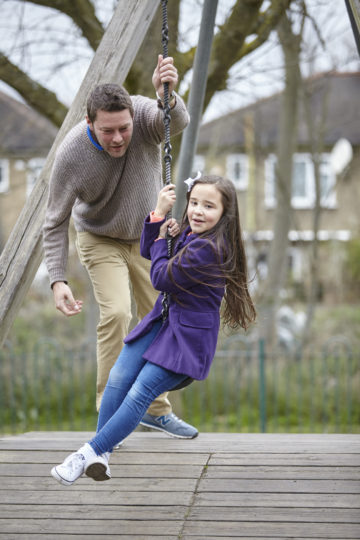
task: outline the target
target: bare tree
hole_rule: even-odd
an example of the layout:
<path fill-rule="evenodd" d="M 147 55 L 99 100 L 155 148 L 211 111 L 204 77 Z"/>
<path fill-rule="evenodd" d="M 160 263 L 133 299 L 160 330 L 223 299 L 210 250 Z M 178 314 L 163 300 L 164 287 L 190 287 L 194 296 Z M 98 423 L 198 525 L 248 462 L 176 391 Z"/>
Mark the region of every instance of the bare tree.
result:
<path fill-rule="evenodd" d="M 305 10 L 304 10 L 299 30 L 296 34 L 293 28 L 294 21 L 290 12 L 284 14 L 278 27 L 278 34 L 284 58 L 285 76 L 285 87 L 282 98 L 279 122 L 279 132 L 276 171 L 276 205 L 274 213 L 273 239 L 270 248 L 268 270 L 268 275 L 262 291 L 259 310 L 261 334 L 270 347 L 274 344 L 275 324 L 281 289 L 284 285 L 287 267 L 287 258 L 288 236 L 292 219 L 291 195 L 293 156 L 297 142 L 298 109 L 300 81 L 301 81 L 300 64 L 301 37 L 305 18 Z"/>
<path fill-rule="evenodd" d="M 302 336 L 302 345 L 305 346 L 309 339 L 313 319 L 320 286 L 319 277 L 319 243 L 318 236 L 322 207 L 322 193 L 320 181 L 320 172 L 324 142 L 324 134 L 327 115 L 327 98 L 328 92 L 324 88 L 324 97 L 318 119 L 315 117 L 311 105 L 313 89 L 310 81 L 306 84 L 302 84 L 302 93 L 308 137 L 310 145 L 310 151 L 314 169 L 314 179 L 315 195 L 314 206 L 312 214 L 312 224 L 313 238 L 309 255 L 310 259 L 310 281 L 307 298 L 306 316 L 304 328 Z"/>
<path fill-rule="evenodd" d="M 205 102 L 206 108 L 215 92 L 227 87 L 228 74 L 231 67 L 264 43 L 275 28 L 282 15 L 292 0 L 271 0 L 270 4 L 261 0 L 237 0 L 228 14 L 215 36 L 211 59 Z M 53 122 L 57 127 L 61 125 L 68 108 L 61 103 L 55 93 L 29 75 L 24 56 L 24 48 L 30 44 L 21 39 L 26 22 L 19 13 L 18 31 L 14 31 L 14 42 L 0 44 L 0 79 L 16 90 L 25 100 L 30 105 Z M 41 41 L 47 39 L 51 50 L 61 50 L 73 40 L 85 39 L 88 47 L 95 51 L 104 33 L 104 26 L 97 14 L 96 1 L 86 0 L 75 2 L 68 0 L 11 0 L 13 5 L 18 7 L 36 5 L 49 9 L 49 13 L 53 14 L 55 10 L 72 21 L 73 35 L 54 45 L 54 40 L 60 39 L 54 32 L 54 25 L 47 31 L 49 21 L 47 17 L 43 20 L 43 32 Z M 148 31 L 141 48 L 125 82 L 130 93 L 152 94 L 151 77 L 155 54 L 161 50 L 161 16 L 160 8 Z M 180 0 L 172 0 L 168 7 L 170 41 L 169 46 L 169 54 L 174 55 L 181 82 L 192 68 L 196 47 L 191 47 L 184 52 L 180 52 L 178 45 L 179 40 Z M 54 52 L 53 59 L 52 72 L 65 66 L 59 66 Z M 83 42 L 81 54 L 91 56 Z M 35 34 L 40 31 L 38 26 L 28 29 Z M 0 0 L 0 7 L 4 4 L 5 0 Z"/>

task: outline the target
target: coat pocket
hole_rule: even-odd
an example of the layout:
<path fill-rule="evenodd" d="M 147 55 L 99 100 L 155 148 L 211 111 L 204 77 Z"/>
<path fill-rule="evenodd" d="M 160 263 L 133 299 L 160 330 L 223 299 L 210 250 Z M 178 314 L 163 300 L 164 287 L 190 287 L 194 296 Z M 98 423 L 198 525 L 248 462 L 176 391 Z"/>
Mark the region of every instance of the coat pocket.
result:
<path fill-rule="evenodd" d="M 209 328 L 213 328 L 217 325 L 218 314 L 213 313 L 209 312 L 197 312 L 183 311 L 180 313 L 179 320 L 180 324 L 184 326 L 189 326 L 191 327 L 208 329 Z"/>

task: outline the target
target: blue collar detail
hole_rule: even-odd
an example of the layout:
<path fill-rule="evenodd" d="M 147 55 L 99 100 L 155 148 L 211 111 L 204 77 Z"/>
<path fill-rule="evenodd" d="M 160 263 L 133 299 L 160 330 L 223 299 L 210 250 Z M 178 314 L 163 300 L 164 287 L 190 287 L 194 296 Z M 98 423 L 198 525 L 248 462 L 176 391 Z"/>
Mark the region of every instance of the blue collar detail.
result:
<path fill-rule="evenodd" d="M 98 143 L 95 141 L 93 137 L 89 126 L 87 126 L 87 133 L 88 137 L 91 142 L 97 149 L 102 150 L 103 150 L 102 146 Z"/>

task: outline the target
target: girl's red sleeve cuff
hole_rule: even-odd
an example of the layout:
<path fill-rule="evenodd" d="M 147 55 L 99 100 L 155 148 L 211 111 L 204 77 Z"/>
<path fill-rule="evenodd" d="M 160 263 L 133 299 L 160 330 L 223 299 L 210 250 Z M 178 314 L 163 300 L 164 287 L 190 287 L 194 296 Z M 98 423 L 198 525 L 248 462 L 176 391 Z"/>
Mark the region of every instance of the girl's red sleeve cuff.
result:
<path fill-rule="evenodd" d="M 150 214 L 150 221 L 151 223 L 156 222 L 162 221 L 165 219 L 160 217 L 159 217 L 155 215 L 155 214 L 153 210 Z"/>

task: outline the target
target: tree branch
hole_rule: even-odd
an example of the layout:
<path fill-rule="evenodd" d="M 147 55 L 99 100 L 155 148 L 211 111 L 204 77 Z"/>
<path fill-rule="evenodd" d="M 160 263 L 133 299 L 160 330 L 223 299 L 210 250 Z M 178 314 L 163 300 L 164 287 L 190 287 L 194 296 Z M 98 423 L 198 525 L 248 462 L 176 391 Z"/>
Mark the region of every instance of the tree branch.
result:
<path fill-rule="evenodd" d="M 281 17 L 292 0 L 273 0 L 271 5 L 265 13 L 259 13 L 262 3 L 260 0 L 238 0 L 234 6 L 231 14 L 214 39 L 213 50 L 209 68 L 209 74 L 204 106 L 205 109 L 215 92 L 226 88 L 226 84 L 229 70 L 233 65 L 243 57 L 251 52 L 258 46 L 265 42 L 271 31 L 275 29 Z M 245 38 L 256 30 L 258 35 L 252 46 L 245 45 Z"/>
<path fill-rule="evenodd" d="M 291 3 L 291 0 L 272 0 L 272 2 L 268 9 L 262 14 L 256 22 L 256 26 L 252 32 L 258 35 L 255 39 L 248 43 L 244 43 L 240 51 L 240 57 L 239 59 L 251 53 L 257 48 L 267 41 L 271 32 L 276 28 L 282 16 Z"/>
<path fill-rule="evenodd" d="M 103 26 L 96 16 L 94 6 L 90 0 L 23 0 L 26 2 L 31 3 L 58 10 L 70 17 L 79 28 L 93 50 L 96 50 L 103 36 L 104 32 Z"/>
<path fill-rule="evenodd" d="M 32 79 L 25 73 L 15 65 L 4 55 L 0 52 L 0 79 L 19 92 L 19 93 L 26 101 L 32 107 L 41 114 L 45 116 L 56 125 L 60 127 L 67 113 L 67 108 L 57 99 L 56 95 Z"/>

